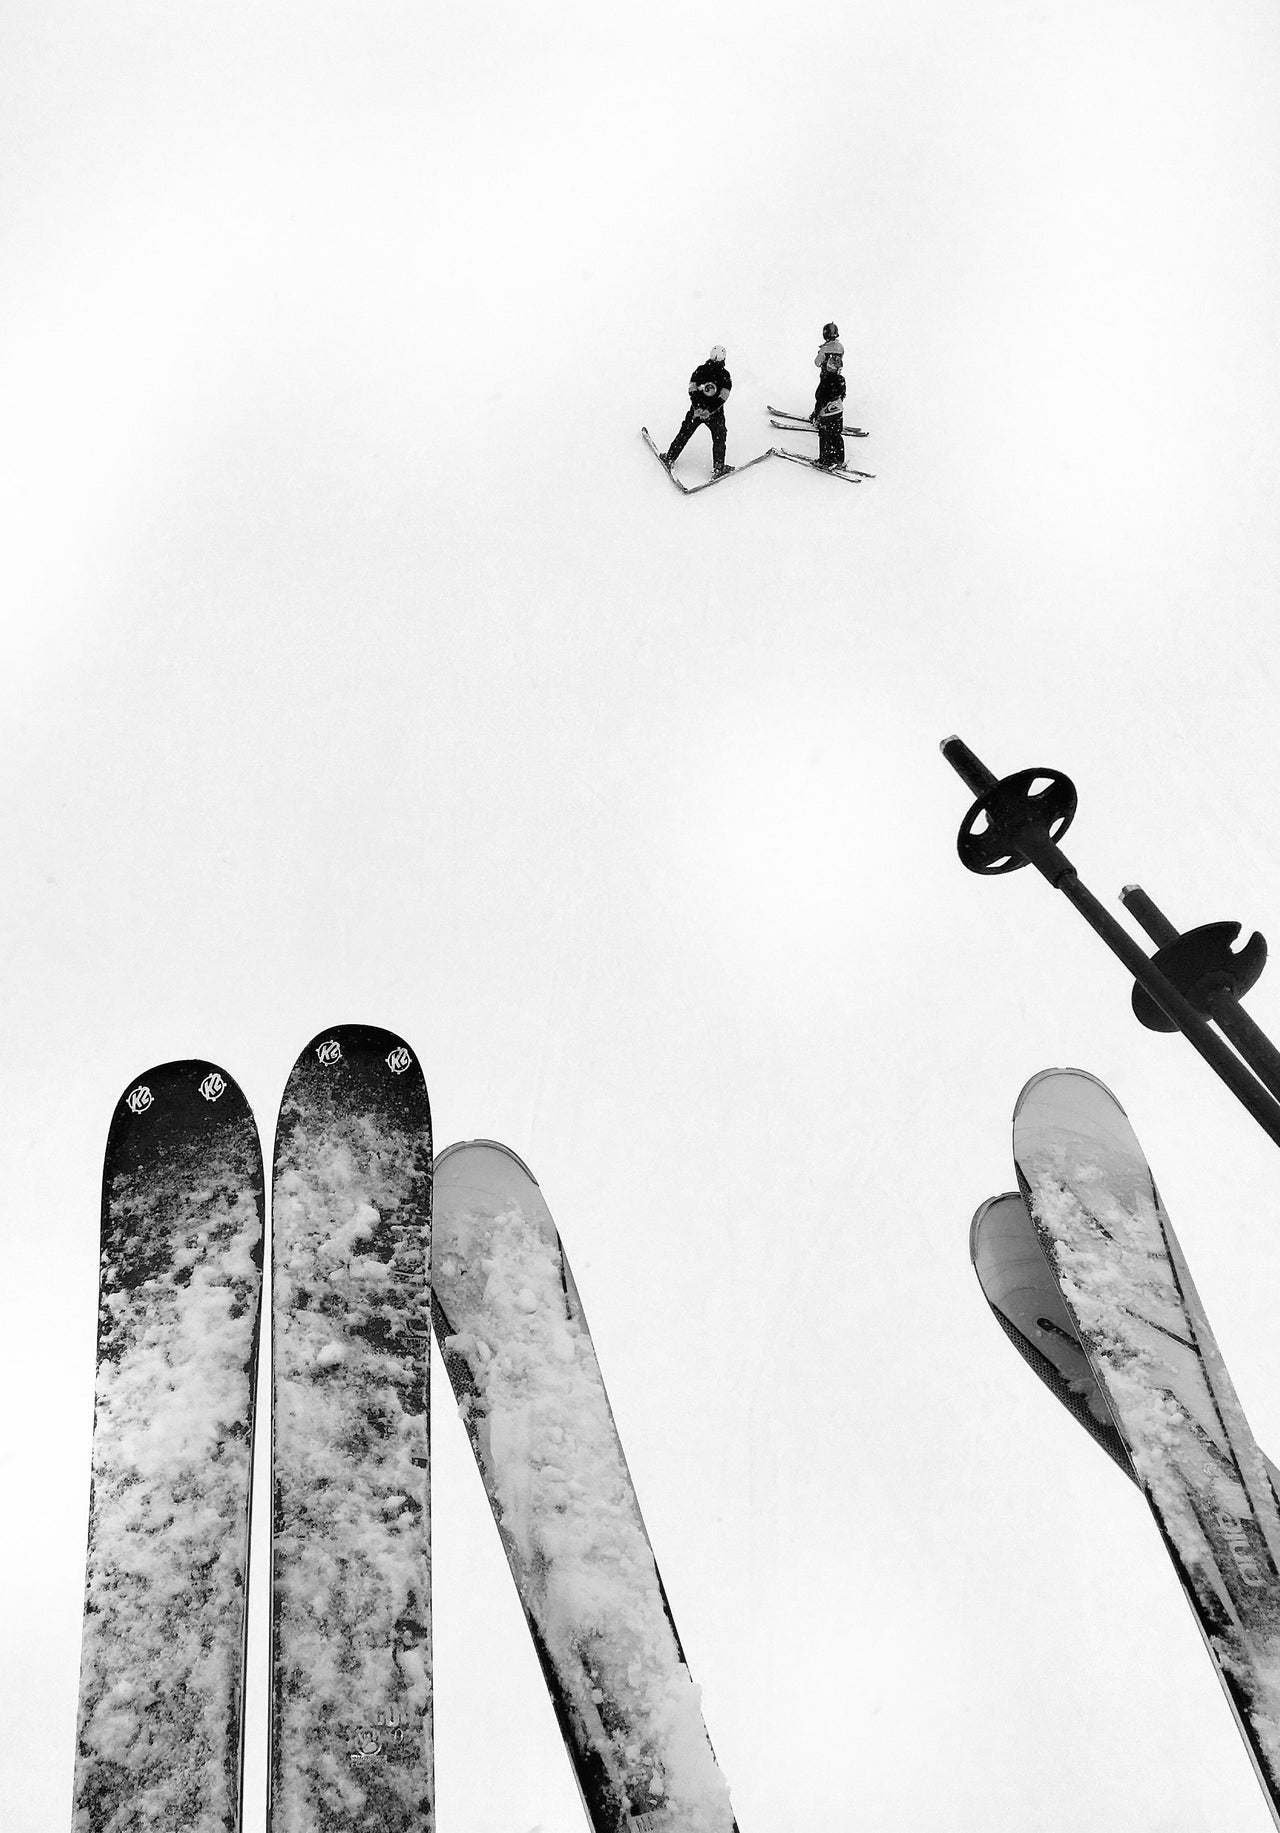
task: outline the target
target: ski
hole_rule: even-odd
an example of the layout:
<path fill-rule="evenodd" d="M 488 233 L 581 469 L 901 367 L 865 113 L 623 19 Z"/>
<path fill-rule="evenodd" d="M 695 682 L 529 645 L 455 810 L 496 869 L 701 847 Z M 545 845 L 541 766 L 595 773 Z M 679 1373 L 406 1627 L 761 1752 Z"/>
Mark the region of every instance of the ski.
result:
<path fill-rule="evenodd" d="M 781 448 L 776 448 L 776 455 L 787 460 L 847 481 L 859 482 L 865 479 L 873 479 L 875 475 L 847 467 L 835 467 L 823 466 L 815 459 Z"/>
<path fill-rule="evenodd" d="M 789 424 L 783 430 L 801 430 L 807 428 L 817 428 L 813 413 L 803 414 L 794 413 L 769 405 L 766 411 L 772 416 L 776 416 L 772 423 L 777 426 L 781 421 Z M 869 436 L 868 430 L 857 427 L 846 426 L 842 429 L 846 437 L 864 437 Z"/>
<path fill-rule="evenodd" d="M 242 1822 L 242 1753 L 254 1400 L 260 1317 L 263 1223 L 263 1168 L 255 1122 L 242 1092 L 227 1073 L 208 1061 L 186 1060 L 158 1065 L 125 1090 L 110 1123 L 104 1162 L 94 1428 L 73 1813 L 75 1833 L 239 1833 Z"/>
<path fill-rule="evenodd" d="M 675 476 L 673 468 L 667 465 L 664 457 L 646 428 L 642 427 L 641 432 L 646 443 L 657 459 L 672 483 L 682 495 L 696 494 L 723 482 L 732 476 L 738 475 L 773 455 L 775 449 L 771 448 L 740 465 L 729 467 L 721 474 L 696 485 L 687 485 Z"/>
<path fill-rule="evenodd" d="M 997 1321 L 1033 1371 L 1133 1482 L 1138 1483 L 1136 1470 L 1113 1420 L 1043 1250 L 1020 1191 L 988 1199 L 975 1214 L 970 1231 L 970 1256 L 984 1295 Z"/>
<path fill-rule="evenodd" d="M 1122 1108 L 1102 1082 L 1080 1070 L 1045 1071 L 1025 1085 L 1014 1112 L 1014 1152 L 1018 1178 L 1035 1233 L 1097 1390 L 1071 1365 L 1071 1345 L 1055 1332 L 1053 1311 L 1044 1311 L 1035 1344 L 1026 1331 L 1025 1298 L 1038 1284 L 1006 1256 L 999 1307 L 1020 1316 L 1017 1333 L 1051 1365 L 1047 1370 L 1081 1402 L 1080 1418 L 1123 1466 L 1122 1452 L 1147 1500 L 1244 1739 L 1274 1820 L 1280 1827 L 1280 1509 L 1268 1467 L 1248 1426 L 1144 1155 Z M 978 1242 L 999 1243 L 993 1209 L 975 1223 Z M 1097 1414 L 1096 1396 L 1103 1400 L 1116 1443 Z M 1004 1247 L 1010 1245 L 1006 1207 Z"/>
<path fill-rule="evenodd" d="M 974 1216 L 970 1232 L 970 1256 L 983 1293 L 997 1321 L 1032 1370 L 1133 1482 L 1140 1486 L 1139 1477 L 1085 1353 L 1020 1191 L 1014 1191 L 986 1200 Z M 1280 1471 L 1264 1453 L 1263 1459 L 1272 1488 L 1280 1496 Z"/>
<path fill-rule="evenodd" d="M 799 422 L 779 420 L 775 418 L 769 423 L 775 428 L 790 433 L 811 431 L 816 433 L 820 430 L 815 422 Z M 843 425 L 841 431 L 842 436 L 847 438 L 868 436 L 863 430 Z"/>
<path fill-rule="evenodd" d="M 617 1433 L 583 1309 L 556 1227 L 533 1175 L 515 1154 L 496 1142 L 480 1140 L 452 1146 L 436 1159 L 432 1311 L 440 1346 L 594 1833 L 737 1833 L 728 1790 L 713 1754 Z"/>
<path fill-rule="evenodd" d="M 272 1207 L 273 1473 L 271 1678 L 267 1825 L 270 1833 L 355 1833 L 375 1826 L 390 1833 L 431 1833 L 434 1819 L 430 1589 L 429 1416 L 431 1141 L 428 1097 L 420 1066 L 401 1037 L 367 1025 L 342 1025 L 315 1037 L 295 1063 L 284 1092 L 274 1150 Z"/>

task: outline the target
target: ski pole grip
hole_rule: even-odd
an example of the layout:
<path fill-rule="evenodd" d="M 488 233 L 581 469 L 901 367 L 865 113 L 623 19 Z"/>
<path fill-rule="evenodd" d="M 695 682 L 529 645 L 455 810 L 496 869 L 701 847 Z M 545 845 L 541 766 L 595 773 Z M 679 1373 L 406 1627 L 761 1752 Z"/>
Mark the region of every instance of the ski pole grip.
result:
<path fill-rule="evenodd" d="M 940 748 L 942 754 L 976 797 L 980 796 L 995 786 L 999 780 L 958 736 L 952 735 L 941 741 Z"/>

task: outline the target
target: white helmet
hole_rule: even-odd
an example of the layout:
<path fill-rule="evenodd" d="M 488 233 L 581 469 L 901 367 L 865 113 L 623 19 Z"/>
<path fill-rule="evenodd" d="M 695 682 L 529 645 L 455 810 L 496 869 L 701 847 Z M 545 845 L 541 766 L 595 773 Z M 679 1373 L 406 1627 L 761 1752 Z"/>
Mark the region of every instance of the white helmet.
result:
<path fill-rule="evenodd" d="M 726 352 L 725 347 L 718 344 L 711 349 L 709 360 L 720 363 L 724 363 L 726 359 Z"/>

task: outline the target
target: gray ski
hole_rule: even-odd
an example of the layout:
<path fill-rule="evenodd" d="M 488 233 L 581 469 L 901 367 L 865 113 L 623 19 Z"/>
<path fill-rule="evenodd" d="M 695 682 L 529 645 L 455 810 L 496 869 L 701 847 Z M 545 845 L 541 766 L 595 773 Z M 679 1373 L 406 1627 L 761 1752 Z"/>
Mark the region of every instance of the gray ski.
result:
<path fill-rule="evenodd" d="M 434 1819 L 429 1521 L 429 1288 L 431 1144 L 428 1096 L 418 1062 L 400 1037 L 374 1027 L 344 1024 L 313 1039 L 297 1060 L 285 1090 L 274 1151 L 272 1214 L 273 1420 L 272 1663 L 268 1833 L 431 1833 Z"/>
<path fill-rule="evenodd" d="M 73 1811 L 75 1833 L 240 1833 L 242 1813 L 242 1742 L 254 1397 L 260 1317 L 264 1175 L 254 1118 L 239 1087 L 214 1063 L 190 1060 L 159 1065 L 130 1086 L 116 1107 L 109 1129 L 103 1177 L 98 1335 L 90 1510 Z"/>
<path fill-rule="evenodd" d="M 1014 1191 L 986 1200 L 975 1214 L 970 1231 L 970 1256 L 984 1295 L 998 1323 L 1033 1371 L 1136 1486 L 1139 1478 L 1082 1345 L 1056 1279 L 1048 1263 L 1021 1191 Z M 1280 1471 L 1264 1452 L 1263 1460 L 1273 1489 L 1280 1496 Z"/>
<path fill-rule="evenodd" d="M 1038 1311 L 1034 1345 L 1026 1327 L 1040 1287 L 1006 1199 L 979 1212 L 973 1233 L 980 1251 L 995 1249 L 984 1269 L 998 1295 L 997 1314 L 1015 1318 L 1014 1342 L 1039 1349 L 1055 1378 L 1083 1407 L 1072 1408 L 1122 1467 L 1126 1459 L 1149 1504 L 1245 1741 L 1274 1820 L 1280 1827 L 1280 1509 L 1268 1466 L 1249 1428 L 1140 1146 L 1119 1103 L 1097 1079 L 1079 1070 L 1056 1070 L 1031 1079 L 1014 1110 L 1014 1151 L 1018 1178 L 1047 1267 L 1056 1282 L 1071 1328 L 1064 1333 L 1052 1310 Z M 1087 1358 L 1089 1379 L 1073 1361 L 1072 1334 Z M 1097 1416 L 1100 1397 L 1111 1424 Z"/>
<path fill-rule="evenodd" d="M 580 1300 L 554 1223 L 534 1177 L 514 1153 L 493 1141 L 453 1145 L 436 1160 L 433 1313 L 437 1335 L 594 1833 L 736 1833 L 728 1789 L 714 1757 L 626 1464 Z"/>

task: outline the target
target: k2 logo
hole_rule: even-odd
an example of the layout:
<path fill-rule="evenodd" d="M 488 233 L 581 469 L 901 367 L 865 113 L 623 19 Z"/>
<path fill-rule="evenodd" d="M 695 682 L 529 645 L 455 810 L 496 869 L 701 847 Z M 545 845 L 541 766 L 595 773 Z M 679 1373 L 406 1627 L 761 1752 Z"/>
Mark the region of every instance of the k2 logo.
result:
<path fill-rule="evenodd" d="M 411 1067 L 412 1057 L 407 1047 L 400 1045 L 389 1054 L 386 1060 L 388 1068 L 396 1075 L 403 1073 Z"/>
<path fill-rule="evenodd" d="M 342 1060 L 342 1052 L 340 1043 L 335 1039 L 329 1039 L 315 1047 L 318 1060 L 322 1065 L 330 1066 Z"/>
<path fill-rule="evenodd" d="M 209 1102 L 216 1102 L 226 1090 L 226 1081 L 218 1071 L 211 1071 L 202 1081 L 199 1086 L 199 1092 Z"/>
<path fill-rule="evenodd" d="M 153 1097 L 149 1088 L 145 1085 L 137 1085 L 127 1097 L 127 1105 L 135 1115 L 144 1113 L 153 1103 Z"/>

